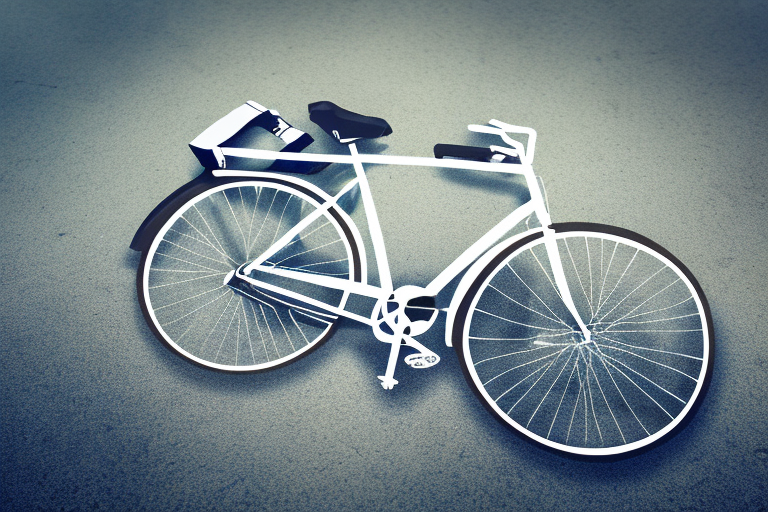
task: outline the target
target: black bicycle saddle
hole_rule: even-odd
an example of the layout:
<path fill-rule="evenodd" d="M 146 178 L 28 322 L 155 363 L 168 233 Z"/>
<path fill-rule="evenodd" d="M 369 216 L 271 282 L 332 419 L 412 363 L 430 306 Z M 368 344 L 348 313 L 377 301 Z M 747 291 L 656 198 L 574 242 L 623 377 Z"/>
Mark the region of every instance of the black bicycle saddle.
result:
<path fill-rule="evenodd" d="M 319 126 L 327 133 L 343 143 L 348 143 L 360 139 L 372 139 L 392 134 L 392 129 L 384 119 L 375 117 L 361 115 L 344 109 L 327 100 L 308 104 L 310 120 Z"/>

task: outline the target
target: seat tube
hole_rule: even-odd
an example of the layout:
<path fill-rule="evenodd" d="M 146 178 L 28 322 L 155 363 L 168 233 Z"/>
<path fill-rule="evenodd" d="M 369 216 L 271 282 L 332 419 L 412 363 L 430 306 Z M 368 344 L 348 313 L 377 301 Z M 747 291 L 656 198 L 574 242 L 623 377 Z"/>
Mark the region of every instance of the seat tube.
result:
<path fill-rule="evenodd" d="M 391 292 L 393 287 L 384 241 L 373 199 L 364 169 L 357 150 L 355 143 L 348 144 L 353 161 L 354 170 L 357 176 L 367 220 L 370 234 L 372 240 L 381 288 Z"/>

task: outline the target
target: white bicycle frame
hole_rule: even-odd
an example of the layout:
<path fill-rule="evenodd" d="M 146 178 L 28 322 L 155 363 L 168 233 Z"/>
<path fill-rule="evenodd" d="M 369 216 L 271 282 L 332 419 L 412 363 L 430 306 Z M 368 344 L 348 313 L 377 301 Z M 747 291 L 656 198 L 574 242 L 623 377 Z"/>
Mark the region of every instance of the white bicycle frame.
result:
<path fill-rule="evenodd" d="M 558 292 L 579 326 L 585 343 L 590 342 L 590 332 L 576 309 L 567 284 L 545 200 L 532 166 L 536 139 L 536 130 L 492 120 L 490 126 L 472 125 L 468 127 L 471 131 L 497 135 L 513 149 L 497 146 L 489 148 L 499 156 L 490 162 L 367 154 L 359 153 L 354 142 L 348 144 L 350 155 L 295 153 L 242 148 L 218 148 L 221 153 L 220 164 L 225 164 L 225 156 L 262 160 L 282 160 L 304 162 L 352 164 L 357 175 L 333 197 L 325 194 L 326 201 L 317 205 L 317 209 L 300 221 L 255 260 L 228 275 L 224 282 L 229 281 L 236 272 L 237 278 L 259 288 L 277 293 L 313 306 L 334 315 L 350 318 L 371 326 L 380 340 L 390 342 L 392 346 L 385 375 L 379 377 L 385 389 L 391 389 L 397 382 L 393 377 L 401 345 L 405 344 L 417 350 L 420 355 L 430 355 L 434 365 L 439 357 L 403 331 L 404 326 L 389 336 L 383 335 L 377 327 L 381 320 L 375 317 L 377 310 L 368 318 L 340 307 L 335 307 L 287 289 L 250 277 L 252 271 L 263 272 L 375 299 L 379 301 L 386 300 L 394 291 L 384 240 L 363 164 L 414 166 L 499 173 L 518 174 L 524 176 L 531 199 L 513 211 L 467 249 L 421 291 L 423 295 L 435 296 L 456 277 L 475 262 L 521 222 L 533 214 L 537 217 L 542 227 L 528 230 L 519 236 L 541 231 Z M 295 237 L 352 191 L 357 185 L 359 187 L 378 271 L 379 287 L 368 283 L 364 246 L 360 243 L 362 274 L 361 282 L 333 277 L 275 268 L 268 260 Z M 212 172 L 216 177 L 232 177 L 255 178 L 265 174 L 254 171 L 236 171 L 223 168 Z M 528 135 L 526 147 L 509 137 L 507 133 L 519 133 Z M 453 301 L 447 311 L 449 319 L 448 330 L 458 305 Z M 517 156 L 521 163 L 503 163 L 504 155 Z M 305 180 L 284 176 L 289 181 L 306 184 Z M 359 239 L 359 232 L 350 219 L 350 225 Z M 450 336 L 446 336 L 447 343 L 451 345 Z"/>

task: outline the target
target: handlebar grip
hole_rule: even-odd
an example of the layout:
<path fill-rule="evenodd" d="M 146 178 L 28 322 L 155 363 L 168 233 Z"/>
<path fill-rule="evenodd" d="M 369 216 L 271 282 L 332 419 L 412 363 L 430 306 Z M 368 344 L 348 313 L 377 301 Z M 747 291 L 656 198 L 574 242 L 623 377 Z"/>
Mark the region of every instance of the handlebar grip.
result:
<path fill-rule="evenodd" d="M 517 156 L 512 156 L 509 150 L 495 146 L 489 148 L 457 145 L 445 144 L 436 144 L 434 147 L 434 153 L 436 158 L 454 158 L 485 162 L 496 162 L 520 164 L 522 160 Z"/>
<path fill-rule="evenodd" d="M 479 161 L 489 162 L 495 153 L 486 147 L 479 147 L 445 144 L 436 144 L 434 147 L 434 154 L 436 158 L 455 158 Z"/>

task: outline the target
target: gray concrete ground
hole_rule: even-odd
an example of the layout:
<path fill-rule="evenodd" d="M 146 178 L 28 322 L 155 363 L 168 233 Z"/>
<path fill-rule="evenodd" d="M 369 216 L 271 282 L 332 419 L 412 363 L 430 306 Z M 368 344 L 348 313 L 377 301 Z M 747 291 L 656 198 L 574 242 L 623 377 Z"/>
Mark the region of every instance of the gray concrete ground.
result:
<path fill-rule="evenodd" d="M 271 510 L 442 510 L 563 509 L 760 510 L 768 507 L 768 367 L 766 178 L 768 129 L 768 5 L 759 1 L 609 2 L 303 2 L 3 1 L 0 18 L 1 242 L 2 485 L 0 499 L 4 510 L 166 509 Z M 211 123 L 249 98 L 267 104 L 320 140 L 325 136 L 306 118 L 306 103 L 323 99 L 389 120 L 395 132 L 383 141 L 385 154 L 428 155 L 435 142 L 472 143 L 464 126 L 493 118 L 535 127 L 540 135 L 535 168 L 545 178 L 554 218 L 615 224 L 645 234 L 682 259 L 698 278 L 712 305 L 717 351 L 711 388 L 695 418 L 679 436 L 646 454 L 616 463 L 590 463 L 561 458 L 522 441 L 490 417 L 466 386 L 454 354 L 443 343 L 439 326 L 421 339 L 444 358 L 434 370 L 399 370 L 400 386 L 383 392 L 375 376 L 383 371 L 387 349 L 362 327 L 346 321 L 333 339 L 309 357 L 277 371 L 247 376 L 207 372 L 175 356 L 152 335 L 139 310 L 134 283 L 138 257 L 127 248 L 136 229 L 154 205 L 201 170 L 186 144 Z M 494 182 L 462 175 L 374 169 L 370 173 L 397 284 L 428 282 L 485 224 L 486 201 L 507 201 Z"/>

